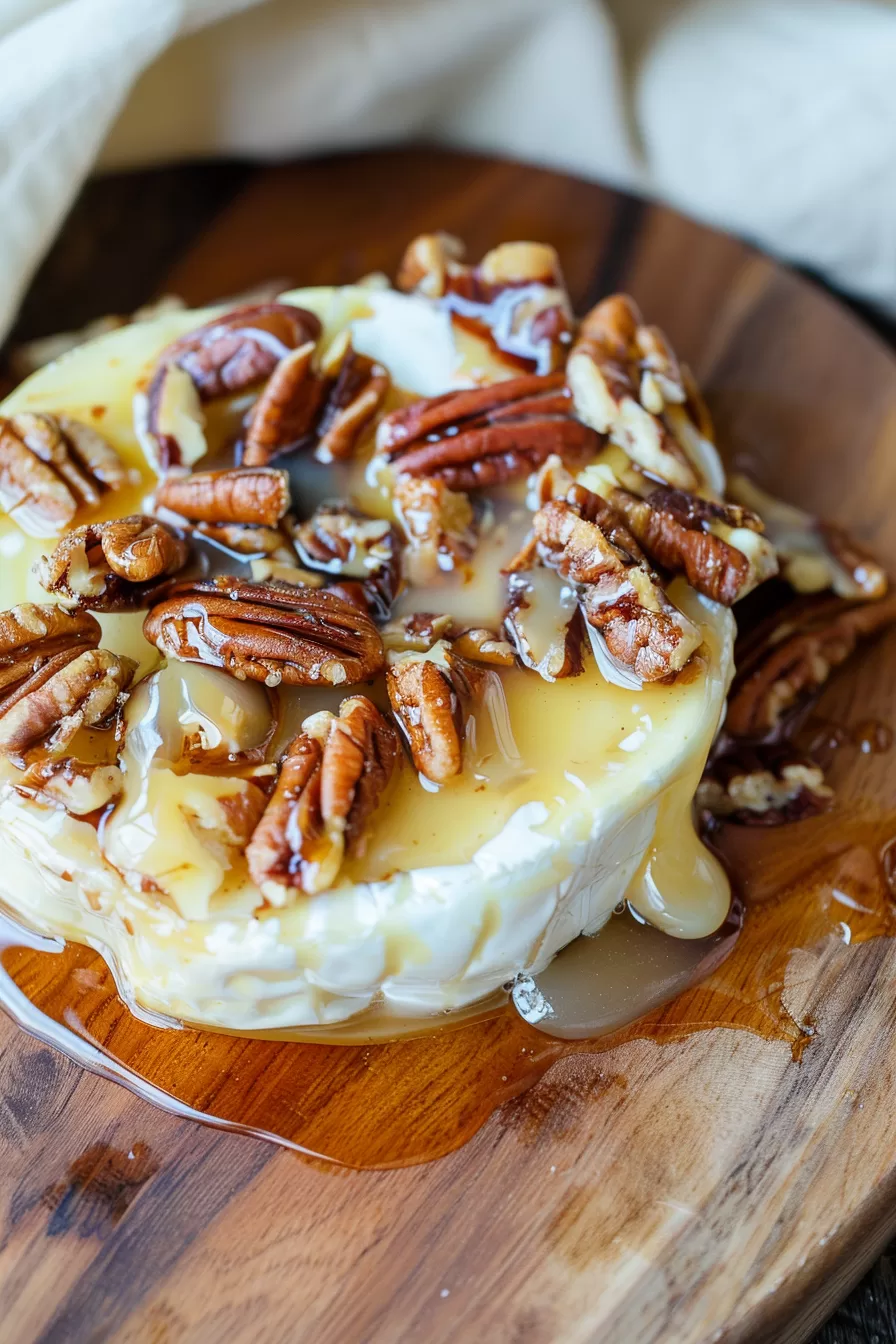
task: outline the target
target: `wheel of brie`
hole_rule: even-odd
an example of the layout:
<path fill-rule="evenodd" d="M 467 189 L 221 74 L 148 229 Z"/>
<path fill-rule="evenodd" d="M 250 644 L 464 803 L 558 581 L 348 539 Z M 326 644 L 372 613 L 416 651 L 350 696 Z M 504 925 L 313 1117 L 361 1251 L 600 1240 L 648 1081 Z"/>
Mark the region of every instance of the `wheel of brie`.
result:
<path fill-rule="evenodd" d="M 468 266 L 456 241 L 440 234 L 411 244 L 394 290 L 377 277 L 352 287 L 296 290 L 268 303 L 162 314 L 81 345 L 29 377 L 0 407 L 0 752 L 3 900 L 27 924 L 99 948 L 133 1009 L 238 1032 L 364 1030 L 374 1017 L 405 1025 L 470 1006 L 544 966 L 579 934 L 596 935 L 622 901 L 674 938 L 702 938 L 723 923 L 731 900 L 725 873 L 694 832 L 693 801 L 734 675 L 732 603 L 777 569 L 757 515 L 725 500 L 725 480 L 703 405 L 687 371 L 630 300 L 615 295 L 575 322 L 551 248 L 508 243 Z"/>

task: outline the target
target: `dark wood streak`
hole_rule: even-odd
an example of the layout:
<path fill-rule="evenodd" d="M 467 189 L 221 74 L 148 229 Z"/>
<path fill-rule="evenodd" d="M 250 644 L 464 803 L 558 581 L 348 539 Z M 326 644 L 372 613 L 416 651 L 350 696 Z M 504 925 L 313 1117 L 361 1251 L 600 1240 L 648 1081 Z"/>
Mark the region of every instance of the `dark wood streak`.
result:
<path fill-rule="evenodd" d="M 823 1032 L 795 1067 L 787 1049 L 738 1032 L 706 1034 L 669 1046 L 625 1045 L 605 1056 L 570 1058 L 492 1119 L 465 1149 L 429 1167 L 358 1173 L 303 1162 L 263 1144 L 199 1129 L 158 1113 L 109 1083 L 86 1075 L 0 1021 L 0 1340 L 20 1341 L 313 1339 L 317 1342 L 497 1339 L 546 1344 L 586 1330 L 605 1344 L 703 1340 L 723 1326 L 730 1341 L 804 1340 L 875 1255 L 892 1229 L 893 1161 L 873 1147 L 891 1111 L 894 944 L 877 940 L 858 948 L 827 947 L 804 971 L 801 1007 L 821 1013 Z M 264 170 L 195 168 L 132 175 L 91 185 L 26 302 L 19 333 L 41 335 L 110 309 L 126 310 L 163 288 L 199 303 L 281 273 L 312 283 L 343 283 L 372 268 L 393 271 L 409 235 L 442 226 L 465 236 L 473 257 L 505 237 L 539 238 L 557 245 L 578 308 L 624 282 L 705 379 L 724 442 L 757 461 L 767 483 L 857 529 L 896 560 L 896 534 L 888 523 L 896 429 L 896 378 L 892 359 L 878 340 L 818 291 L 735 242 L 667 212 L 543 170 L 417 148 Z M 80 1236 L 78 1219 L 64 1228 L 44 1199 L 98 1143 L 126 1152 L 143 1143 L 160 1164 L 96 1235 Z M 851 1344 L 896 1338 L 892 1260 L 886 1258 L 819 1336 L 819 1344 Z M 831 700 L 839 717 L 863 717 L 885 662 L 869 658 Z M 891 766 L 877 758 L 862 766 L 869 796 L 892 796 Z M 618 1247 L 651 1250 L 619 1299 L 600 1313 L 602 1300 L 632 1267 Z M 693 1203 L 670 1211 L 662 1195 L 694 1167 Z M 801 1268 L 784 1254 L 808 1220 L 818 1233 Z M 755 1214 L 753 1258 L 735 1264 L 738 1234 Z M 709 1296 L 728 1276 L 731 1293 L 725 1312 Z M 793 1154 L 793 1171 L 775 1164 L 784 1149 Z"/>

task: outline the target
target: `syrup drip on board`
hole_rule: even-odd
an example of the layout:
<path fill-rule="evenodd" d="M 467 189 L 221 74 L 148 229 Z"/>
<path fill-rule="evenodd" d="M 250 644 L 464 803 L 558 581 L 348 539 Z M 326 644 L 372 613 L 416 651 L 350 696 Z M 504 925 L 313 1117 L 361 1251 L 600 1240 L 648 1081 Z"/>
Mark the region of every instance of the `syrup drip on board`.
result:
<path fill-rule="evenodd" d="M 896 817 L 863 803 L 773 831 L 725 826 L 717 837 L 718 850 L 731 871 L 738 873 L 746 917 L 741 931 L 735 916 L 711 939 L 677 941 L 637 924 L 629 913 L 619 914 L 599 938 L 577 940 L 540 979 L 563 1025 L 587 1040 L 551 1037 L 551 1020 L 530 1027 L 505 1003 L 485 1005 L 480 1017 L 414 1038 L 358 1045 L 323 1044 L 245 1037 L 190 1029 L 167 1030 L 134 1016 L 118 996 L 112 973 L 96 951 L 26 933 L 10 920 L 3 919 L 0 1004 L 19 1025 L 93 1071 L 124 1084 L 141 1097 L 180 1116 L 277 1142 L 307 1155 L 365 1168 L 404 1166 L 437 1158 L 464 1144 L 502 1103 L 535 1084 L 555 1061 L 568 1054 L 605 1052 L 638 1038 L 664 1043 L 717 1027 L 744 1029 L 788 1045 L 796 1062 L 814 1039 L 815 1023 L 799 1020 L 788 1010 L 785 972 L 792 952 L 831 937 L 846 944 L 896 934 Z M 598 977 L 611 985 L 593 995 Z"/>

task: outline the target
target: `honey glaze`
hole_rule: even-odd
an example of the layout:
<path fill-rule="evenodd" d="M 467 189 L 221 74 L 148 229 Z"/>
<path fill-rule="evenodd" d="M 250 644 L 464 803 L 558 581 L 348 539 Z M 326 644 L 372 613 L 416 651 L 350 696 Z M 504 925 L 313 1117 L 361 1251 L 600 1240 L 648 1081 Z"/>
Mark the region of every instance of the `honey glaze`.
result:
<path fill-rule="evenodd" d="M 736 907 L 718 933 L 707 939 L 677 940 L 638 922 L 628 906 L 595 938 L 580 938 L 543 971 L 537 981 L 555 1012 L 536 1027 L 526 1023 L 505 1000 L 480 1006 L 472 1020 L 444 1019 L 445 1027 L 433 1031 L 433 1018 L 416 1025 L 428 1035 L 359 1044 L 322 1044 L 256 1037 L 159 1026 L 119 998 L 113 974 L 97 952 L 32 934 L 8 918 L 2 920 L 0 1003 L 14 1021 L 89 1069 L 123 1084 L 153 1104 L 206 1123 L 275 1141 L 304 1154 L 366 1169 L 410 1165 L 443 1156 L 466 1142 L 502 1103 L 534 1084 L 556 1060 L 570 1053 L 599 1053 L 640 1038 L 666 1044 L 715 1027 L 744 1029 L 788 1046 L 796 1061 L 815 1038 L 815 1023 L 796 1019 L 787 1008 L 785 978 L 791 953 L 829 938 L 847 944 L 896 933 L 894 842 L 896 819 L 861 803 L 783 829 L 758 832 L 726 825 L 715 837 L 718 852 L 730 871 L 739 874 L 745 921 Z"/>

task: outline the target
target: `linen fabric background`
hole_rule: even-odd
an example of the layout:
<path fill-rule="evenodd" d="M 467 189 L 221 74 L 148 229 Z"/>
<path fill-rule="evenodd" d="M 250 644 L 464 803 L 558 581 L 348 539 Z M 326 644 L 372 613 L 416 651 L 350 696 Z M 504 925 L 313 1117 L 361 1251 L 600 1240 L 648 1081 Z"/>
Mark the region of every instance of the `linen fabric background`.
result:
<path fill-rule="evenodd" d="M 7 330 L 25 287 L 85 177 L 92 171 L 233 153 L 268 158 L 422 138 L 547 164 L 666 200 L 686 212 L 746 236 L 779 256 L 811 266 L 844 289 L 896 314 L 896 7 L 893 0 L 0 0 L 0 329 Z"/>

